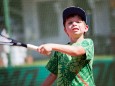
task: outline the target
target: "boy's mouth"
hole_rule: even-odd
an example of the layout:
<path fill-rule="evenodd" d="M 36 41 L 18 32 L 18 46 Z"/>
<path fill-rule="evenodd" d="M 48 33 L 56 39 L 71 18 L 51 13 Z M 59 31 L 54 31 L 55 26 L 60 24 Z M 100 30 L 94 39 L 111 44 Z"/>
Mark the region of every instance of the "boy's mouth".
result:
<path fill-rule="evenodd" d="M 78 31 L 80 29 L 76 28 L 71 29 L 74 31 Z"/>

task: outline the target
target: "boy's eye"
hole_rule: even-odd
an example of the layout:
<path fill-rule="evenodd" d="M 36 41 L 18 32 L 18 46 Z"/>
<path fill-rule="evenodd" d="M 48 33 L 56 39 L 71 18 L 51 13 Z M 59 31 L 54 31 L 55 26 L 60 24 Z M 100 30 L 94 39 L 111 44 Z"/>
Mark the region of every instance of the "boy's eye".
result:
<path fill-rule="evenodd" d="M 74 22 L 68 22 L 69 26 L 70 25 Z"/>
<path fill-rule="evenodd" d="M 76 23 L 81 23 L 81 21 L 77 21 Z"/>
<path fill-rule="evenodd" d="M 74 23 L 71 21 L 67 23 L 70 25 Z M 81 21 L 76 21 L 76 23 L 81 23 Z"/>

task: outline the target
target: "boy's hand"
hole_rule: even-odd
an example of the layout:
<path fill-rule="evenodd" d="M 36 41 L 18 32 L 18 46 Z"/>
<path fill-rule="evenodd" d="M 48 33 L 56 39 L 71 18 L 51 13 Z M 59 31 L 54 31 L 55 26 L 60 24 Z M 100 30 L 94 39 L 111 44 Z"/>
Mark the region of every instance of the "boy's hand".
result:
<path fill-rule="evenodd" d="M 51 44 L 42 44 L 44 45 L 40 45 L 37 50 L 40 54 L 46 55 L 50 55 L 52 50 Z"/>

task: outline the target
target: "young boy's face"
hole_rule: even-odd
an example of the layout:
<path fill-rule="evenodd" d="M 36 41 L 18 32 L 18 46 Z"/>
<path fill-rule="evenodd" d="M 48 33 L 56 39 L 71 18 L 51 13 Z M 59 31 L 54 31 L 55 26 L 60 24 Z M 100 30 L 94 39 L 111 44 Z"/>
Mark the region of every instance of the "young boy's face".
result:
<path fill-rule="evenodd" d="M 86 25 L 86 24 L 79 16 L 75 15 L 76 16 L 70 17 L 67 19 L 66 20 L 65 25 L 65 29 L 64 29 L 66 33 L 67 33 L 70 38 L 73 37 L 71 38 L 75 37 L 76 38 L 77 37 L 78 38 L 83 35 L 84 35 L 84 33 L 88 31 L 88 25 Z"/>

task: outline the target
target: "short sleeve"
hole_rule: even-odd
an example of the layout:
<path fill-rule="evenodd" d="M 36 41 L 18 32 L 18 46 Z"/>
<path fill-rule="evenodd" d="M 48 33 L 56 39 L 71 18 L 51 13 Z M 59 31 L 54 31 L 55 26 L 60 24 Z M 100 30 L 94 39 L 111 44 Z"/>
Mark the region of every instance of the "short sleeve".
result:
<path fill-rule="evenodd" d="M 52 55 L 49 61 L 46 66 L 47 69 L 52 73 L 56 75 L 57 75 L 58 71 L 58 57 L 57 52 L 54 52 L 54 53 L 53 57 Z"/>
<path fill-rule="evenodd" d="M 85 49 L 86 53 L 86 60 L 91 60 L 94 56 L 94 44 L 92 40 L 90 39 L 84 39 L 86 40 L 82 41 L 81 46 Z"/>

